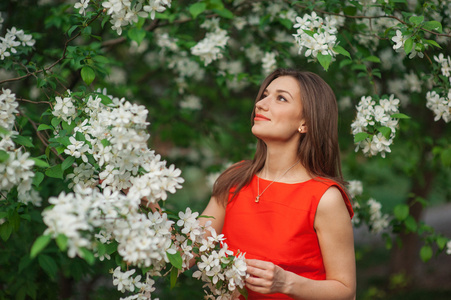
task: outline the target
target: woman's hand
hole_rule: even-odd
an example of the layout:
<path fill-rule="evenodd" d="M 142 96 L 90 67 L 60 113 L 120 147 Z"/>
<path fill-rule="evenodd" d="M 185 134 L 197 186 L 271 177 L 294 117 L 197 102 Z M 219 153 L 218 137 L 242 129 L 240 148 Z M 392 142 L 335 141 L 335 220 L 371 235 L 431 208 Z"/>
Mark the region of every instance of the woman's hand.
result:
<path fill-rule="evenodd" d="M 247 267 L 247 272 L 250 276 L 246 280 L 246 287 L 252 291 L 264 294 L 277 293 L 283 293 L 285 287 L 287 274 L 285 270 L 278 266 L 270 262 L 260 260 L 250 259 L 246 259 Z"/>

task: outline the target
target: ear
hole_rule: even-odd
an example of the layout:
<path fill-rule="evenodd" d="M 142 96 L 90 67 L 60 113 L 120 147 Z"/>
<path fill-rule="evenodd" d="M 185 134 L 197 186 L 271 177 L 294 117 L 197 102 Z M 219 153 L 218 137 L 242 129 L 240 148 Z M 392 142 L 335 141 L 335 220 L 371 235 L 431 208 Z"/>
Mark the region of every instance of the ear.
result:
<path fill-rule="evenodd" d="M 302 121 L 298 129 L 299 133 L 305 133 L 309 130 L 308 129 L 304 121 Z"/>

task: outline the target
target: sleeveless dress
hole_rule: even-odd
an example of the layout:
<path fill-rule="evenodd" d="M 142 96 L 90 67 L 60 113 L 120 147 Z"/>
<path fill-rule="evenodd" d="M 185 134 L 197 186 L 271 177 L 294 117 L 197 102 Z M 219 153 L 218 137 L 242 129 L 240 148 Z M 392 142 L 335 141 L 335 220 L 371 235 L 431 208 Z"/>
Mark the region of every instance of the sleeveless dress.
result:
<path fill-rule="evenodd" d="M 304 277 L 316 280 L 325 280 L 326 275 L 318 240 L 314 227 L 314 220 L 319 201 L 328 188 L 332 186 L 338 187 L 341 192 L 351 218 L 353 214 L 352 206 L 346 194 L 337 183 L 331 180 L 317 177 L 304 182 L 291 184 L 275 182 L 261 195 L 259 203 L 255 202 L 257 191 L 257 176 L 254 176 L 249 185 L 243 187 L 235 199 L 229 201 L 226 208 L 225 219 L 222 232 L 230 249 L 236 253 L 238 251 L 246 253 L 245 257 L 249 259 L 257 259 L 271 262 L 287 270 Z M 283 294 L 269 294 L 265 295 L 248 290 L 249 295 L 248 300 L 263 299 L 293 299 Z M 260 178 L 260 193 L 272 182 Z"/>

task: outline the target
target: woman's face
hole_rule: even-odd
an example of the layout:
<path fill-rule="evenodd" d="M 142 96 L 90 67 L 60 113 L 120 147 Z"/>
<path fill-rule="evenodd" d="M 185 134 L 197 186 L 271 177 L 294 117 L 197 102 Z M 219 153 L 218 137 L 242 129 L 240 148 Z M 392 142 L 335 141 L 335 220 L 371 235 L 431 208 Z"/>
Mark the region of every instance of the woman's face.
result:
<path fill-rule="evenodd" d="M 253 134 L 266 142 L 271 140 L 285 142 L 294 139 L 299 139 L 300 135 L 298 129 L 301 128 L 305 133 L 306 129 L 302 114 L 302 110 L 301 94 L 299 84 L 297 80 L 290 76 L 283 76 L 275 79 L 268 85 L 261 98 L 255 105 L 255 113 L 254 124 L 252 128 Z"/>

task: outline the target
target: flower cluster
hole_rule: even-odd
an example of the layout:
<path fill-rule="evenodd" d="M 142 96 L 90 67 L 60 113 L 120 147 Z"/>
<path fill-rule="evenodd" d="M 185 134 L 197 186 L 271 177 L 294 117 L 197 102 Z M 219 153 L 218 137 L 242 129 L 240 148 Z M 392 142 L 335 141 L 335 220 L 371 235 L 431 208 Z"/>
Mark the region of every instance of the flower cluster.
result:
<path fill-rule="evenodd" d="M 119 191 L 130 188 L 128 197 L 137 201 L 146 196 L 149 202 L 154 203 L 160 200 L 166 200 L 167 192 L 174 193 L 176 189 L 181 187 L 183 180 L 180 176 L 181 171 L 173 166 L 166 167 L 166 162 L 161 160 L 160 156 L 148 148 L 147 143 L 149 136 L 145 128 L 149 124 L 146 120 L 148 111 L 142 106 L 130 103 L 124 99 L 115 98 L 101 94 L 95 94 L 80 100 L 85 110 L 78 113 L 75 107 L 77 100 L 71 97 L 57 98 L 53 113 L 56 116 L 69 123 L 73 120 L 77 120 L 77 113 L 85 114 L 84 122 L 79 121 L 71 136 L 68 136 L 68 142 L 64 153 L 76 159 L 73 172 L 67 176 L 72 182 L 71 186 L 78 184 L 87 187 L 94 187 L 101 179 L 101 187 Z"/>
<path fill-rule="evenodd" d="M 135 269 L 124 272 L 118 266 L 113 273 L 113 284 L 117 286 L 118 290 L 124 293 L 128 291 L 135 294 L 121 299 L 151 299 L 151 293 L 156 289 L 153 287 L 154 281 L 151 276 L 164 276 L 162 270 L 176 272 L 177 275 L 190 268 L 192 260 L 197 261 L 198 271 L 194 272 L 193 277 L 203 280 L 211 292 L 210 299 L 230 299 L 235 291 L 243 288 L 247 269 L 244 259 L 244 255 L 233 256 L 233 252 L 229 250 L 223 236 L 217 234 L 207 221 L 206 226 L 201 225 L 198 219 L 199 213 L 193 213 L 188 207 L 185 212 L 178 212 L 178 222 L 167 221 L 166 216 L 157 212 L 148 215 L 152 224 L 148 224 L 149 230 L 153 231 L 158 235 L 163 235 L 166 242 L 162 243 L 149 258 L 151 267 L 146 273 L 145 281 L 141 281 L 141 275 L 134 277 Z M 141 248 L 149 244 L 147 235 L 136 245 Z M 131 236 L 140 235 L 136 230 L 137 226 L 132 226 L 130 232 Z M 177 264 L 170 258 L 182 258 Z M 166 255 L 157 256 L 158 253 Z M 130 253 L 134 251 L 129 248 Z M 195 258 L 194 253 L 198 254 Z"/>
<path fill-rule="evenodd" d="M 8 89 L 2 89 L 2 94 L 0 94 L 0 127 L 1 127 L 9 131 L 13 129 L 15 118 L 15 114 L 18 113 L 17 106 L 18 108 L 18 104 L 16 101 L 16 96 Z"/>
<path fill-rule="evenodd" d="M 116 31 L 120 36 L 122 33 L 122 28 L 125 26 L 137 23 L 140 17 L 145 18 L 150 15 L 151 20 L 155 19 L 155 14 L 163 12 L 169 7 L 171 6 L 171 0 L 140 0 L 136 1 L 122 0 L 106 0 L 108 1 L 103 1 L 102 6 L 107 10 L 106 13 L 111 16 L 112 29 Z M 84 13 L 90 0 L 81 0 L 80 2 L 75 4 L 75 8 L 78 9 L 80 14 Z"/>
<path fill-rule="evenodd" d="M 436 91 L 431 91 L 427 92 L 426 97 L 427 100 L 426 107 L 433 111 L 435 115 L 434 121 L 440 120 L 441 118 L 447 123 L 451 121 L 451 89 L 450 89 L 447 96 L 443 97 L 439 95 Z"/>
<path fill-rule="evenodd" d="M 0 133 L 0 151 L 2 155 L 2 160 L 0 164 L 0 192 L 4 191 L 8 192 L 17 186 L 18 200 L 23 203 L 31 203 L 39 207 L 42 200 L 37 191 L 32 189 L 32 182 L 35 175 L 32 169 L 35 163 L 33 160 L 29 159 L 30 153 L 22 151 L 20 148 L 16 149 L 16 145 L 11 138 L 17 134 L 17 132 L 12 131 L 15 120 L 15 113 L 18 113 L 17 108 L 16 96 L 8 89 L 2 89 L 2 94 L 0 94 L 0 128 L 6 129 L 7 133 Z"/>
<path fill-rule="evenodd" d="M 244 254 L 240 254 L 235 257 L 233 252 L 228 249 L 228 245 L 224 241 L 225 239 L 223 234 L 218 235 L 208 222 L 203 226 L 200 225 L 197 212 L 193 213 L 188 207 L 185 212 L 179 212 L 179 219 L 176 224 L 178 228 L 173 247 L 173 249 L 179 249 L 182 257 L 182 269 L 185 270 L 189 268 L 191 259 L 195 258 L 197 262 L 198 271 L 193 273 L 193 277 L 202 280 L 211 292 L 212 299 L 230 299 L 237 288 L 243 289 L 247 268 L 244 259 Z M 193 252 L 198 253 L 198 256 L 194 257 Z"/>
<path fill-rule="evenodd" d="M 396 29 L 396 34 L 392 37 L 392 41 L 396 44 L 394 46 L 393 44 L 393 49 L 397 51 L 398 52 L 404 52 L 404 45 L 408 37 L 406 36 L 398 29 L 397 31 Z M 416 43 L 413 43 L 412 49 L 409 56 L 410 59 L 414 58 L 417 54 L 420 58 L 424 58 L 424 54 L 415 50 Z"/>
<path fill-rule="evenodd" d="M 113 284 L 117 287 L 119 291 L 124 292 L 128 289 L 130 292 L 134 292 L 137 290 L 141 291 L 137 294 L 133 295 L 123 298 L 119 298 L 122 300 L 130 300 L 134 299 L 143 300 L 148 300 L 152 299 L 150 294 L 155 290 L 154 286 L 155 282 L 152 278 L 148 272 L 146 275 L 146 279 L 144 283 L 140 281 L 142 276 L 138 275 L 134 277 L 131 275 L 135 274 L 136 269 L 134 269 L 123 272 L 119 266 L 114 271 L 110 271 L 113 275 Z M 158 298 L 153 299 L 158 300 Z"/>
<path fill-rule="evenodd" d="M 381 211 L 381 206 L 380 202 L 377 201 L 372 198 L 370 198 L 367 202 L 368 208 L 369 206 L 370 218 L 370 229 L 372 233 L 379 233 L 389 226 L 389 217 L 387 214 L 383 214 Z"/>
<path fill-rule="evenodd" d="M 18 30 L 14 27 L 10 28 L 12 29 L 7 29 L 7 33 L 6 33 L 5 37 L 0 37 L 0 60 L 4 60 L 7 57 L 11 56 L 11 54 L 15 54 L 18 52 L 16 48 L 21 47 L 26 48 L 31 47 L 35 44 L 35 40 L 33 39 L 31 34 L 25 34 L 23 30 Z"/>
<path fill-rule="evenodd" d="M 263 72 L 264 74 L 268 74 L 272 72 L 276 67 L 277 66 L 276 55 L 278 55 L 274 52 L 267 52 L 262 59 L 262 66 Z"/>
<path fill-rule="evenodd" d="M 208 299 L 231 299 L 235 291 L 244 288 L 244 281 L 246 277 L 246 273 L 247 267 L 245 262 L 243 253 L 238 254 L 238 256 L 232 256 L 233 252 L 227 249 L 227 244 L 222 242 L 222 246 L 219 250 L 210 246 L 210 250 L 200 256 L 202 260 L 196 264 L 199 270 L 193 273 L 193 277 L 201 279 L 210 290 L 212 294 L 207 294 Z M 204 241 L 204 246 L 208 250 L 208 246 L 213 240 L 217 241 L 221 240 L 220 236 L 213 235 L 213 237 L 209 237 L 209 241 Z"/>
<path fill-rule="evenodd" d="M 335 47 L 337 39 L 336 35 L 338 31 L 337 28 L 337 19 L 327 16 L 323 19 L 314 12 L 312 12 L 312 15 L 306 14 L 302 17 L 296 17 L 296 23 L 293 28 L 297 28 L 297 33 L 293 35 L 297 44 L 299 45 L 299 54 L 306 47 L 305 56 L 307 57 L 312 56 L 314 59 L 318 54 L 335 56 L 336 52 L 332 49 Z"/>
<path fill-rule="evenodd" d="M 445 57 L 442 53 L 438 56 L 434 56 L 435 61 L 440 64 L 440 71 L 442 79 L 444 84 L 442 88 L 435 91 L 435 90 L 427 92 L 426 96 L 427 102 L 426 106 L 434 112 L 435 116 L 434 120 L 437 121 L 441 119 L 448 123 L 451 119 L 451 89 L 448 88 L 448 80 L 451 85 L 451 57 L 449 56 Z M 446 89 L 448 90 L 446 95 Z M 445 94 L 441 94 L 442 91 Z"/>
<path fill-rule="evenodd" d="M 365 155 L 376 155 L 379 153 L 385 158 L 385 152 L 391 152 L 390 147 L 393 141 L 398 124 L 398 116 L 394 115 L 399 113 L 399 109 L 400 101 L 392 95 L 389 96 L 391 97 L 379 99 L 378 103 L 370 96 L 362 96 L 362 97 L 357 107 L 357 117 L 351 125 L 352 131 L 357 145 L 356 152 L 361 148 Z"/>
<path fill-rule="evenodd" d="M 228 31 L 218 28 L 212 32 L 208 32 L 204 38 L 191 48 L 191 53 L 194 55 L 199 56 L 202 61 L 203 61 L 205 66 L 209 65 L 213 61 L 222 58 L 223 56 L 222 52 L 227 44 L 229 37 L 226 32 Z"/>
<path fill-rule="evenodd" d="M 352 198 L 354 198 L 353 205 L 354 211 L 355 213 L 352 221 L 354 225 L 360 225 L 362 221 L 366 222 L 371 232 L 376 234 L 381 232 L 389 226 L 389 215 L 382 213 L 381 209 L 382 207 L 380 203 L 372 198 L 368 199 L 365 203 L 361 203 L 360 199 L 363 192 L 363 186 L 361 181 L 357 180 L 353 180 L 349 182 L 348 190 Z"/>
<path fill-rule="evenodd" d="M 69 124 L 71 124 L 72 120 L 74 120 L 77 115 L 77 113 L 76 109 L 74 105 L 74 101 L 70 96 L 70 91 L 68 91 L 68 97 L 60 98 L 62 97 L 56 97 L 55 99 L 56 103 L 53 109 L 52 114 L 58 118 L 59 118 L 65 121 Z"/>

